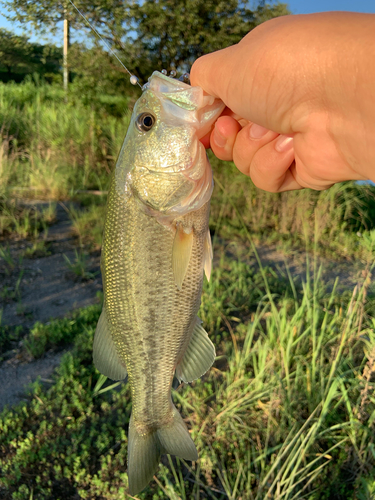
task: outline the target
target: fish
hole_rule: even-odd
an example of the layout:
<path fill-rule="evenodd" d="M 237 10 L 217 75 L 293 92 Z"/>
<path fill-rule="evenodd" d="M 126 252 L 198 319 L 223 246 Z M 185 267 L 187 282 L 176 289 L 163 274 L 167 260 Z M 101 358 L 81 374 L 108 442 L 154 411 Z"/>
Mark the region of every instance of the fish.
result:
<path fill-rule="evenodd" d="M 130 495 L 137 494 L 145 488 L 157 470 L 161 455 L 167 453 L 193 462 L 198 459 L 197 451 L 186 425 L 172 401 L 171 390 L 174 375 L 181 382 L 190 383 L 208 371 L 215 359 L 215 349 L 197 315 L 201 299 L 204 272 L 210 278 L 212 258 L 212 247 L 208 223 L 213 181 L 212 170 L 204 147 L 200 141 L 224 109 L 224 103 L 204 93 L 202 89 L 156 71 L 150 77 L 134 107 L 129 127 L 112 174 L 108 196 L 101 259 L 104 295 L 103 308 L 94 334 L 93 353 L 94 365 L 102 374 L 113 380 L 128 379 L 132 401 L 128 438 L 128 478 Z"/>

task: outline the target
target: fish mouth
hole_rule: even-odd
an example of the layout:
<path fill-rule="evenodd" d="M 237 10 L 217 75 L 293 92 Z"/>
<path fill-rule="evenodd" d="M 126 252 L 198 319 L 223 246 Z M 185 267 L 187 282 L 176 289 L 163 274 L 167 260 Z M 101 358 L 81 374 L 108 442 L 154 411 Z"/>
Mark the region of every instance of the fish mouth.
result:
<path fill-rule="evenodd" d="M 213 124 L 225 108 L 225 104 L 222 101 L 204 93 L 203 89 L 197 86 L 193 87 L 188 84 L 162 74 L 156 71 L 152 74 L 146 87 L 146 91 L 151 91 L 161 102 L 162 107 L 166 108 L 167 113 L 174 117 L 182 119 L 186 123 L 190 123 L 195 129 L 199 140 L 203 138 L 210 130 Z"/>

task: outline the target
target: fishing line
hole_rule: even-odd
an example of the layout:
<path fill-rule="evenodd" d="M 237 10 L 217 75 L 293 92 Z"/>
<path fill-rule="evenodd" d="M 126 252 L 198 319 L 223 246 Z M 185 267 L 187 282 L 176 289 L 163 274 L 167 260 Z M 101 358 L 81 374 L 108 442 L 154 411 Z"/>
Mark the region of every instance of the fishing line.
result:
<path fill-rule="evenodd" d="M 86 17 L 76 6 L 73 2 L 72 0 L 69 0 L 70 3 L 83 18 L 89 26 L 100 39 L 104 44 L 109 51 L 118 61 L 123 67 L 129 75 L 130 77 L 130 82 L 134 85 L 138 85 L 142 90 L 142 86 L 138 81 L 137 77 L 131 73 L 111 48 L 110 46 Z"/>

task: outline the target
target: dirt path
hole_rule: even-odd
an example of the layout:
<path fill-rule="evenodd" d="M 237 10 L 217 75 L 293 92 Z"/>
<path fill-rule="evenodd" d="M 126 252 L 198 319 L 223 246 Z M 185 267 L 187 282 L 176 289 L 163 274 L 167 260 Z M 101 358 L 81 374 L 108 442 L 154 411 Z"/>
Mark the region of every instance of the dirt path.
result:
<path fill-rule="evenodd" d="M 47 353 L 43 358 L 29 362 L 21 361 L 15 356 L 3 363 L 0 367 L 0 378 L 1 382 L 0 389 L 0 412 L 6 406 L 13 406 L 23 400 L 27 399 L 27 386 L 33 382 L 39 377 L 44 384 L 50 384 L 54 382 L 50 378 L 55 368 L 59 366 L 62 355 L 62 353 Z"/>
<path fill-rule="evenodd" d="M 58 203 L 56 213 L 56 221 L 48 230 L 47 242 L 49 255 L 38 258 L 23 258 L 21 265 L 17 265 L 10 274 L 5 262 L 0 259 L 0 297 L 1 324 L 13 327 L 22 326 L 25 332 L 32 327 L 36 321 L 46 322 L 50 319 L 63 317 L 74 310 L 97 302 L 97 292 L 102 290 L 100 270 L 100 252 L 89 256 L 86 270 L 95 275 L 95 279 L 83 280 L 70 271 L 64 258 L 64 254 L 74 262 L 77 242 L 72 233 L 72 225 L 66 210 Z M 6 359 L 0 366 L 0 412 L 6 405 L 13 406 L 25 397 L 25 388 L 39 376 L 47 381 L 60 362 L 62 353 L 48 353 L 41 359 L 32 361 L 20 355 L 22 342 L 18 346 L 4 354 Z M 27 247 L 32 247 L 28 240 L 2 240 L 0 245 L 9 245 L 13 261 L 17 263 Z M 17 298 L 12 298 L 16 288 L 15 284 L 21 275 Z M 43 202 L 33 202 L 39 206 L 43 206 Z"/>
<path fill-rule="evenodd" d="M 0 298 L 0 310 L 3 309 L 1 324 L 13 326 L 21 325 L 26 331 L 37 321 L 45 322 L 52 318 L 62 317 L 76 309 L 95 303 L 97 292 L 102 290 L 99 264 L 101 259 L 99 253 L 90 255 L 87 270 L 94 274 L 96 278 L 85 281 L 76 277 L 68 268 L 64 257 L 64 253 L 70 260 L 74 260 L 77 242 L 72 233 L 72 225 L 65 208 L 58 204 L 55 223 L 49 228 L 47 239 L 50 255 L 34 259 L 24 259 L 20 268 L 16 267 L 10 275 L 7 274 L 5 262 L 0 259 L 0 291 L 7 287 L 10 294 L 14 290 L 16 282 L 22 272 L 19 290 L 19 294 L 16 300 Z M 41 359 L 32 361 L 20 356 L 20 348 L 16 346 L 12 351 L 6 353 L 5 360 L 0 366 L 0 411 L 6 405 L 13 406 L 25 397 L 25 388 L 39 376 L 48 383 L 53 371 L 59 364 L 62 354 L 49 352 Z M 306 280 L 306 256 L 304 252 L 294 252 L 287 255 L 279 251 L 274 247 L 258 245 L 257 249 L 263 265 L 271 266 L 281 274 L 286 276 L 286 262 L 292 276 L 297 276 L 302 280 Z M 323 277 L 325 282 L 332 286 L 336 276 L 340 277 L 340 289 L 353 288 L 359 279 L 363 265 L 359 264 L 333 262 L 326 259 L 318 259 L 324 268 Z M 27 246 L 31 246 L 30 242 L 23 240 L 6 242 L 2 240 L 0 245 L 9 244 L 12 257 L 16 263 Z M 242 253 L 237 244 L 225 241 L 218 241 L 218 245 L 224 245 L 228 254 L 236 258 Z M 254 255 L 249 254 L 246 248 L 241 249 L 248 255 L 250 265 L 257 265 Z"/>
<path fill-rule="evenodd" d="M 100 253 L 89 256 L 87 270 L 96 275 L 94 280 L 82 281 L 70 271 L 64 258 L 64 254 L 72 261 L 74 261 L 77 242 L 72 233 L 72 226 L 68 214 L 62 205 L 58 204 L 56 212 L 56 222 L 49 228 L 46 240 L 51 255 L 33 259 L 24 258 L 22 264 L 22 275 L 19 300 L 0 301 L 0 306 L 3 310 L 2 317 L 2 324 L 11 325 L 22 325 L 28 329 L 37 321 L 45 322 L 50 318 L 62 317 L 74 309 L 87 306 L 95 301 L 97 292 L 102 290 L 100 271 Z M 30 243 L 24 240 L 10 242 L 10 247 L 14 261 L 18 261 L 21 254 Z M 17 269 L 11 276 L 7 277 L 3 269 L 3 283 L 7 286 L 9 282 L 11 290 L 20 273 L 21 269 Z M 0 273 L 5 264 L 0 261 Z"/>

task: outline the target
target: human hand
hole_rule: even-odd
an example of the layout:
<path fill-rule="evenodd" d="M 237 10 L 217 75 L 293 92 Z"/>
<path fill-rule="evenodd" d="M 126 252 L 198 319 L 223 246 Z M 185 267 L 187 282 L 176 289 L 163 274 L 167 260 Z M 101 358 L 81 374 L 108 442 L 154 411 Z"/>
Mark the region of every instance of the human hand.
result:
<path fill-rule="evenodd" d="M 240 171 L 250 176 L 257 186 L 267 191 L 278 192 L 302 188 L 325 189 L 337 182 L 346 180 L 375 179 L 375 46 L 374 41 L 375 15 L 337 12 L 298 16 L 285 16 L 268 21 L 250 32 L 239 44 L 199 58 L 193 65 L 190 75 L 192 85 L 199 85 L 208 93 L 223 100 L 227 108 L 217 121 L 210 137 L 211 147 L 216 156 L 224 160 L 233 160 Z"/>

